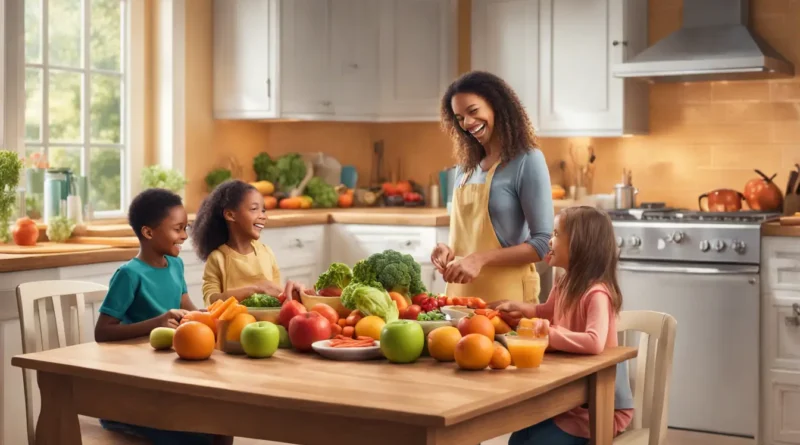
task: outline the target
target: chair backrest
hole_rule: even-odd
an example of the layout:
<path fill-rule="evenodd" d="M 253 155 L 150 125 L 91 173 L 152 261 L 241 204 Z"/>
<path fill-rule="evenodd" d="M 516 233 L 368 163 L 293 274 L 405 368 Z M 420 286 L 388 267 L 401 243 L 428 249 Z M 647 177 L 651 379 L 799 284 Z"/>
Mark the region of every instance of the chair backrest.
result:
<path fill-rule="evenodd" d="M 86 333 L 85 319 L 86 303 L 91 304 L 93 325 L 96 320 L 95 304 L 102 301 L 108 289 L 107 286 L 90 282 L 52 280 L 19 284 L 16 289 L 17 300 L 20 322 L 23 354 L 64 347 L 71 344 L 84 343 L 91 340 Z M 28 435 L 30 444 L 34 444 L 33 389 L 31 382 L 33 371 L 23 369 L 23 384 L 25 396 Z M 74 301 L 70 306 L 71 321 L 70 326 L 70 344 L 67 339 L 62 301 L 63 297 L 74 295 Z M 49 300 L 51 303 L 55 325 L 57 344 L 51 346 L 51 328 L 47 310 Z"/>
<path fill-rule="evenodd" d="M 627 336 L 627 332 L 634 332 L 639 334 L 638 354 L 636 358 L 627 362 L 629 374 L 632 380 L 635 409 L 631 429 L 649 428 L 649 445 L 660 445 L 664 443 L 666 432 L 668 397 L 671 377 L 677 321 L 669 314 L 652 311 L 621 311 L 617 323 L 617 332 Z M 630 368 L 635 361 L 635 370 Z"/>

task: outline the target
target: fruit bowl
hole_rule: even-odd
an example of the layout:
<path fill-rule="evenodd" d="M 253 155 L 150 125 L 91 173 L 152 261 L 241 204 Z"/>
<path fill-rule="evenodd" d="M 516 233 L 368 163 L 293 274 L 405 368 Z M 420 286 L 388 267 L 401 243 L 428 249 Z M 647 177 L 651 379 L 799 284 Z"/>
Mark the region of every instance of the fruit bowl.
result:
<path fill-rule="evenodd" d="M 549 344 L 549 337 L 537 337 L 515 336 L 504 335 L 502 339 L 511 355 L 514 366 L 519 369 L 531 369 L 538 368 L 541 364 L 543 360 L 545 352 Z"/>
<path fill-rule="evenodd" d="M 446 315 L 450 317 L 453 322 L 458 322 L 462 318 L 474 313 L 474 309 L 471 309 L 466 306 L 457 306 L 451 305 L 449 306 L 443 306 L 440 310 Z"/>
<path fill-rule="evenodd" d="M 330 346 L 330 340 L 323 340 L 312 343 L 312 349 L 323 357 L 328 359 L 342 361 L 363 361 L 381 358 L 383 357 L 380 347 L 380 342 L 375 341 L 373 346 L 354 348 L 335 348 Z"/>
<path fill-rule="evenodd" d="M 231 326 L 231 321 L 217 321 L 217 325 L 216 348 L 221 351 L 230 354 L 239 355 L 244 353 L 241 342 L 227 339 L 229 330 Z"/>
<path fill-rule="evenodd" d="M 341 297 L 332 297 L 301 294 L 301 302 L 309 311 L 317 304 L 325 304 L 332 307 L 342 318 L 346 318 L 352 311 L 343 306 L 341 302 Z"/>
<path fill-rule="evenodd" d="M 281 307 L 275 308 L 251 307 L 247 308 L 249 314 L 253 315 L 257 321 L 268 321 L 277 324 L 280 311 Z"/>

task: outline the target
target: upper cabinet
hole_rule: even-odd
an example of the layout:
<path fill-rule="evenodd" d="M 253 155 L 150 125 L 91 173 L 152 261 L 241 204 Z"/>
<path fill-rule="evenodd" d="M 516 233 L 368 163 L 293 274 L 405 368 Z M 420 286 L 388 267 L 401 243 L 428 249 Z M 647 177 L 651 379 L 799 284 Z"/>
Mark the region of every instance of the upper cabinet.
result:
<path fill-rule="evenodd" d="M 350 121 L 425 121 L 438 119 L 438 99 L 456 73 L 455 0 L 214 0 L 214 117 L 221 119 L 292 119 Z"/>
<path fill-rule="evenodd" d="M 472 46 L 473 68 L 493 72 L 506 79 L 517 92 L 527 109 L 539 136 L 616 136 L 647 133 L 648 128 L 648 87 L 646 83 L 612 77 L 611 66 L 624 61 L 647 46 L 647 2 L 616 0 L 474 0 Z"/>

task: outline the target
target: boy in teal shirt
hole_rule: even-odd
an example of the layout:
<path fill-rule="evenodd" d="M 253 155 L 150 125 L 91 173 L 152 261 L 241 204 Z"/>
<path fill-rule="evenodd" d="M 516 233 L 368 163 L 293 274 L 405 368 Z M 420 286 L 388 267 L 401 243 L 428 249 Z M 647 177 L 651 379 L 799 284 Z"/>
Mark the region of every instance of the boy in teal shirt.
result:
<path fill-rule="evenodd" d="M 95 330 L 95 341 L 100 342 L 118 341 L 147 336 L 155 327 L 168 327 L 177 328 L 182 317 L 188 311 L 197 310 L 189 298 L 184 275 L 184 264 L 178 256 L 182 245 L 188 237 L 186 230 L 188 221 L 187 214 L 178 195 L 163 189 L 149 189 L 136 196 L 130 206 L 128 214 L 129 222 L 139 240 L 140 250 L 136 257 L 121 266 L 112 277 L 107 294 L 100 308 L 100 314 Z M 101 419 L 102 426 L 107 429 L 143 437 L 158 445 L 177 444 L 197 445 L 230 444 L 234 439 L 207 434 L 162 430 Z"/>

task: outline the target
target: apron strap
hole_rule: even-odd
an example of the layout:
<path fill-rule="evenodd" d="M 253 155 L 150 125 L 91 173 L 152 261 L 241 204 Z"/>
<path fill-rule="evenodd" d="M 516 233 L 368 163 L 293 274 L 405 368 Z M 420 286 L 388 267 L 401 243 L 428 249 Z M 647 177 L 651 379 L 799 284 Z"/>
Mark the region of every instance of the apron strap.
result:
<path fill-rule="evenodd" d="M 497 160 L 490 168 L 487 173 L 487 178 L 486 176 L 485 184 L 490 185 L 493 178 L 495 172 L 497 168 L 501 162 L 501 160 Z M 467 182 L 475 171 L 473 170 L 468 173 L 465 172 L 459 184 L 459 187 L 463 187 Z"/>

